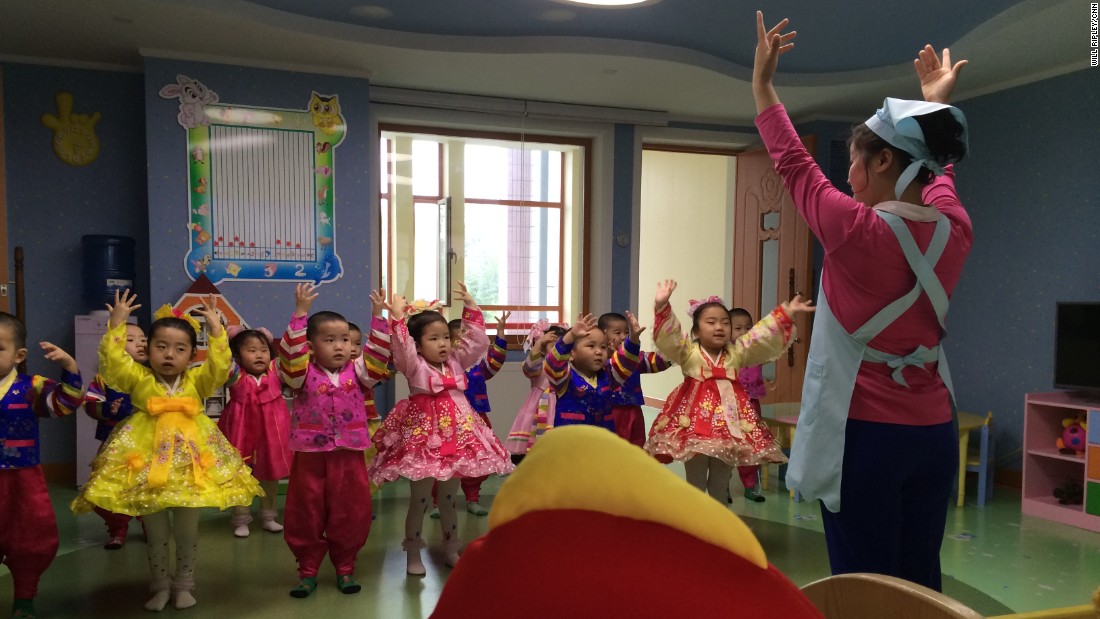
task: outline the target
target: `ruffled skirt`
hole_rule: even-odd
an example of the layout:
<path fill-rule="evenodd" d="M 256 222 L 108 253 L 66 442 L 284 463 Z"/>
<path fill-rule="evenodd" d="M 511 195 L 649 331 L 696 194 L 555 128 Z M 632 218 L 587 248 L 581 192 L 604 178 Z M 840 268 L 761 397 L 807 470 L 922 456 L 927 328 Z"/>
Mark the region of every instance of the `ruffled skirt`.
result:
<path fill-rule="evenodd" d="M 254 497 L 263 495 L 263 491 L 236 449 L 226 439 L 213 421 L 202 414 L 193 417 L 194 433 L 176 432 L 171 445 L 163 445 L 159 452 L 155 446 L 157 418 L 139 410 L 118 425 L 107 440 L 91 465 L 92 475 L 70 506 L 75 513 L 87 513 L 97 506 L 115 513 L 137 516 L 158 512 L 171 507 L 215 507 L 221 509 L 241 505 L 250 505 Z M 155 465 L 161 468 L 153 477 L 162 477 L 166 468 L 166 481 L 150 484 L 150 471 Z"/>
<path fill-rule="evenodd" d="M 645 445 L 646 451 L 659 458 L 687 461 L 696 455 L 705 455 L 719 459 L 732 466 L 749 466 L 764 463 L 782 463 L 788 461 L 767 426 L 759 417 L 745 393 L 730 381 L 710 379 L 701 381 L 686 377 L 684 382 L 670 393 L 664 406 L 654 422 Z"/>
<path fill-rule="evenodd" d="M 472 409 L 461 392 L 457 392 L 459 400 L 449 392 L 436 395 L 419 394 L 399 402 L 383 421 L 372 442 L 378 451 L 370 465 L 370 479 L 377 485 L 403 477 L 413 480 L 429 478 L 445 480 L 455 477 L 479 477 L 492 474 L 508 474 L 514 469 L 507 452 L 493 433 Z"/>

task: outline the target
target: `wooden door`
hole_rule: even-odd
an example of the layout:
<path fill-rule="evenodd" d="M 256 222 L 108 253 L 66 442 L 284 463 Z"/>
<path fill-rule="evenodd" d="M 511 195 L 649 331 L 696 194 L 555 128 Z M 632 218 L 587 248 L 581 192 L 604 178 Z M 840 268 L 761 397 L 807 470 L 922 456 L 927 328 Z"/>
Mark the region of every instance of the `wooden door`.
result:
<path fill-rule="evenodd" d="M 736 178 L 733 281 L 733 304 L 748 309 L 756 321 L 777 305 L 800 293 L 805 297 L 812 295 L 812 236 L 806 224 L 798 214 L 781 178 L 775 172 L 771 158 L 765 150 L 761 149 L 737 155 Z M 796 339 L 790 349 L 776 363 L 765 365 L 764 372 L 769 394 L 763 403 L 800 402 L 810 336 L 811 316 L 803 315 L 796 319 Z M 810 152 L 814 152 L 814 139 L 810 137 L 802 139 Z"/>
<path fill-rule="evenodd" d="M 7 227 L 5 159 L 3 77 L 2 67 L 0 70 L 0 279 L 0 311 L 11 312 L 9 300 L 14 293 L 13 288 L 9 285 Z"/>

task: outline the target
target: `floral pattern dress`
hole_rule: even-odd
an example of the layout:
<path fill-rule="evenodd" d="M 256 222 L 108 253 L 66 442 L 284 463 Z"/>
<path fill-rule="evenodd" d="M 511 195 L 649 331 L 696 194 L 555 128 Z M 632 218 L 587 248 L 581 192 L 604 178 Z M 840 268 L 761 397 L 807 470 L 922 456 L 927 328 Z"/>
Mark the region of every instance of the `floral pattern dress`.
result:
<path fill-rule="evenodd" d="M 713 359 L 685 334 L 667 304 L 655 317 L 654 336 L 657 348 L 664 357 L 680 366 L 684 375 L 684 382 L 673 390 L 651 428 L 645 449 L 657 458 L 685 461 L 697 455 L 715 457 L 734 467 L 768 463 L 783 463 L 786 459 L 770 431 L 754 412 L 749 397 L 738 379 L 739 369 L 763 364 L 778 358 L 791 342 L 793 322 L 779 307 L 738 339 L 730 343 Z"/>

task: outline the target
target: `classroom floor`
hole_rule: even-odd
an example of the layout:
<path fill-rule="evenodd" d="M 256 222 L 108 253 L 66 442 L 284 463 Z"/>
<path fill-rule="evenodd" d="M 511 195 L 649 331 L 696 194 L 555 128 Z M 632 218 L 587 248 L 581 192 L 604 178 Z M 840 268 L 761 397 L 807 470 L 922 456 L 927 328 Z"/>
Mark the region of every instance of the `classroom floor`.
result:
<path fill-rule="evenodd" d="M 199 605 L 188 611 L 165 610 L 171 616 L 180 611 L 195 617 L 270 618 L 301 617 L 305 614 L 392 619 L 426 617 L 432 610 L 448 572 L 438 551 L 439 528 L 428 527 L 430 549 L 427 554 L 428 576 L 406 579 L 400 542 L 407 501 L 407 485 L 388 484 L 375 499 L 378 516 L 358 563 L 357 575 L 364 588 L 358 595 L 339 594 L 331 564 L 321 569 L 319 590 L 303 601 L 286 595 L 296 581 L 294 560 L 280 534 L 265 533 L 255 523 L 250 538 L 234 539 L 228 515 L 209 509 L 200 526 L 201 537 L 196 596 Z M 1086 603 L 1100 581 L 1100 534 L 1019 515 L 1019 492 L 997 487 L 991 504 L 978 508 L 972 483 L 966 508 L 951 508 L 942 553 L 946 593 L 988 616 Z M 76 490 L 51 486 L 61 537 L 60 553 L 42 579 L 37 606 L 41 618 L 150 618 L 142 606 L 147 597 L 146 548 L 139 524 L 131 523 L 131 539 L 122 550 L 106 551 L 101 547 L 107 536 L 101 521 L 94 515 L 75 517 L 66 509 Z M 779 484 L 772 466 L 766 503 L 751 503 L 737 495 L 731 508 L 754 530 L 771 561 L 799 586 L 828 575 L 828 564 L 818 508 L 812 503 L 794 503 Z M 487 520 L 461 510 L 459 524 L 463 539 L 470 540 L 486 532 Z M 10 574 L 0 566 L 0 617 L 7 617 L 11 602 Z M 483 503 L 490 505 L 502 480 L 493 478 L 485 484 Z M 486 595 L 491 595 L 494 583 L 485 583 Z"/>

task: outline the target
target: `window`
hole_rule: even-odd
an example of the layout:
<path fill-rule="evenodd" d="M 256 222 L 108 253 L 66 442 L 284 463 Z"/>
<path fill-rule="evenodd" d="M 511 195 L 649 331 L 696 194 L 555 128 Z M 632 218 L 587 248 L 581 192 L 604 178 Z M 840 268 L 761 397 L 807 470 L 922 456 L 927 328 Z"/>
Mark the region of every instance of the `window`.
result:
<path fill-rule="evenodd" d="M 497 134 L 447 133 L 434 129 L 430 133 L 382 125 L 380 146 L 387 162 L 382 171 L 383 270 L 395 289 L 420 299 L 449 299 L 439 294 L 462 280 L 488 316 L 510 311 L 509 333 L 521 333 L 541 317 L 559 323 L 573 310 L 566 259 L 577 245 L 572 231 L 582 198 L 581 181 L 587 141 L 540 137 L 536 140 Z M 448 287 L 446 269 L 452 270 Z"/>

